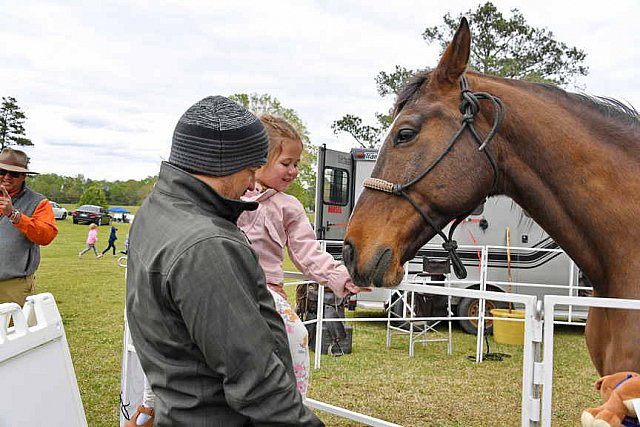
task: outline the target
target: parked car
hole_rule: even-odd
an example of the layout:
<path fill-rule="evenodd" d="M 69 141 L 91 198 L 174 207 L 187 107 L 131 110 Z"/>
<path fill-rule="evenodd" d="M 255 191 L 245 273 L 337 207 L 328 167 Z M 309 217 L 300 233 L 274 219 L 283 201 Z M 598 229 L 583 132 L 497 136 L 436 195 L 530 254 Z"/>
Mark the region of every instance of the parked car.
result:
<path fill-rule="evenodd" d="M 56 220 L 60 219 L 61 220 L 65 220 L 68 215 L 68 213 L 67 209 L 61 206 L 57 203 L 53 201 L 49 202 L 51 206 Z"/>
<path fill-rule="evenodd" d="M 94 223 L 98 225 L 109 225 L 111 221 L 111 217 L 105 208 L 99 206 L 93 205 L 82 205 L 73 211 L 71 214 L 73 218 L 73 224 L 84 223 L 88 223 L 86 224 Z"/>

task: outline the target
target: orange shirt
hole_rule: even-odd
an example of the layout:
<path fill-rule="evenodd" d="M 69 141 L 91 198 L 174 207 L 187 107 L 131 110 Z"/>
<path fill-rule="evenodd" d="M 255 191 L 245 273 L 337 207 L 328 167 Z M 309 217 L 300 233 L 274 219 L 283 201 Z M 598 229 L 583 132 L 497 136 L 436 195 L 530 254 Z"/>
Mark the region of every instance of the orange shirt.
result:
<path fill-rule="evenodd" d="M 13 225 L 31 241 L 39 245 L 47 245 L 52 242 L 57 235 L 58 231 L 53 211 L 48 199 L 45 199 L 38 204 L 31 217 L 21 213 L 19 222 Z"/>

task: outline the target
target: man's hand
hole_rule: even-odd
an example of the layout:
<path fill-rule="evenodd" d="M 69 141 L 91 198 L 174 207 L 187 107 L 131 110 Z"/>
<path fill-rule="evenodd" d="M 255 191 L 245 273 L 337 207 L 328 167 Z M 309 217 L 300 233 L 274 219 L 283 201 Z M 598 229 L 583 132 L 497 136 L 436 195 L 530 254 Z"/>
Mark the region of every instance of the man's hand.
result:
<path fill-rule="evenodd" d="M 4 186 L 0 184 L 0 193 L 1 191 L 0 200 L 0 211 L 3 215 L 8 216 L 13 212 L 13 207 L 10 195 L 9 194 Z"/>

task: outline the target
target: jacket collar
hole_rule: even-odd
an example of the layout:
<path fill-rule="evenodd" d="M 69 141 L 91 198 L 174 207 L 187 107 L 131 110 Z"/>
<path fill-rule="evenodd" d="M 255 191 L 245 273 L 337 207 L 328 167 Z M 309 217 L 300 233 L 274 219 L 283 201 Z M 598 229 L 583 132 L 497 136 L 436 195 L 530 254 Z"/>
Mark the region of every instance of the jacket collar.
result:
<path fill-rule="evenodd" d="M 256 189 L 252 191 L 247 191 L 242 197 L 242 201 L 253 202 L 262 202 L 268 199 L 274 195 L 278 193 L 278 191 L 270 188 L 261 188 L 257 182 L 256 185 Z"/>
<path fill-rule="evenodd" d="M 159 176 L 159 180 L 156 186 L 156 190 L 164 193 L 176 198 L 192 202 L 201 209 L 209 214 L 222 217 L 235 223 L 239 215 L 244 211 L 257 209 L 259 203 L 229 199 L 222 196 L 205 183 L 189 173 L 167 162 L 162 162 Z"/>

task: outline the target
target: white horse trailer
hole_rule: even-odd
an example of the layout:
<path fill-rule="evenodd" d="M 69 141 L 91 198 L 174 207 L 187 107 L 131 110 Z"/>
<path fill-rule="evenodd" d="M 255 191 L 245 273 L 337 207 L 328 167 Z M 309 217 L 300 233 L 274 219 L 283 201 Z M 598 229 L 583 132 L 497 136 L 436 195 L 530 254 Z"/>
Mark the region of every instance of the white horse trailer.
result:
<path fill-rule="evenodd" d="M 467 279 L 475 282 L 467 288 L 480 289 L 481 278 L 481 247 L 490 247 L 485 282 L 487 290 L 537 295 L 540 300 L 547 294 L 577 296 L 590 295 L 590 286 L 571 260 L 536 222 L 518 205 L 505 195 L 490 198 L 477 208 L 458 226 L 453 235 L 459 246 L 458 252 L 467 270 Z M 341 259 L 343 241 L 347 223 L 354 207 L 363 189 L 363 180 L 371 175 L 378 153 L 376 149 L 352 149 L 349 153 L 332 150 L 322 146 L 319 151 L 318 160 L 315 227 L 317 238 L 325 244 L 327 250 L 337 259 Z M 408 267 L 410 274 L 433 275 L 450 271 L 446 251 L 441 247 L 442 239 L 438 236 L 420 249 Z M 362 293 L 357 296 L 356 306 L 371 309 L 383 309 L 388 306 L 391 290 L 378 288 L 369 293 Z M 478 299 L 454 298 L 452 302 L 456 314 L 461 317 L 478 316 Z M 587 310 L 581 307 L 558 306 L 555 317 L 582 321 L 586 319 Z M 461 326 L 468 332 L 475 333 L 476 325 L 473 321 L 461 321 Z M 487 309 L 504 306 L 499 302 L 486 301 Z M 389 198 L 389 210 L 395 203 L 403 203 L 399 198 Z M 448 227 L 443 231 L 448 234 Z"/>

